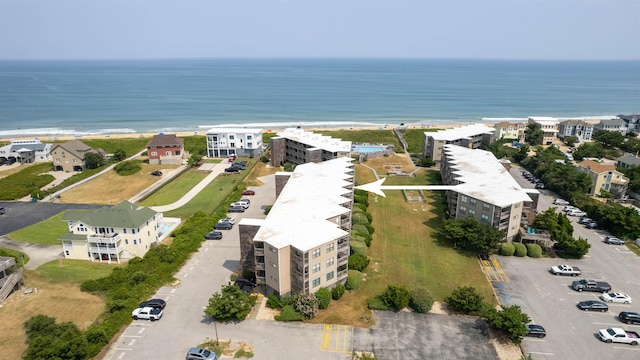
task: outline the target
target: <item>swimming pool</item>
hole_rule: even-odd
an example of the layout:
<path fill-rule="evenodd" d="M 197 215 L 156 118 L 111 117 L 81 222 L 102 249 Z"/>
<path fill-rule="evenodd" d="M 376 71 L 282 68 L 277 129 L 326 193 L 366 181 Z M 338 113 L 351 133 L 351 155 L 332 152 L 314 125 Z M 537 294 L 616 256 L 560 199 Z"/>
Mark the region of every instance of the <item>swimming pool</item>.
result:
<path fill-rule="evenodd" d="M 359 146 L 354 149 L 355 152 L 364 153 L 376 152 L 381 151 L 385 151 L 386 149 L 386 147 L 380 146 Z"/>

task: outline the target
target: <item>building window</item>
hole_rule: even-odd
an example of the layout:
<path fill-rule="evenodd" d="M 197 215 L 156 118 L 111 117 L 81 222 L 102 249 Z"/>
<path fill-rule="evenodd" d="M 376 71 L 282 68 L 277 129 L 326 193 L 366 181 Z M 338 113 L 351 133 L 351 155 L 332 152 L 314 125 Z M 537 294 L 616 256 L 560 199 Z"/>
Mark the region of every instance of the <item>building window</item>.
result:
<path fill-rule="evenodd" d="M 329 281 L 334 278 L 334 273 L 333 271 L 331 272 L 326 274 L 326 281 Z"/>
<path fill-rule="evenodd" d="M 123 228 L 123 233 L 126 234 L 127 233 L 126 228 Z"/>
<path fill-rule="evenodd" d="M 137 241 L 135 238 L 133 241 L 134 246 L 135 245 L 137 245 Z"/>
<path fill-rule="evenodd" d="M 469 215 L 474 216 L 475 214 L 475 210 L 469 209 Z"/>
<path fill-rule="evenodd" d="M 328 267 L 333 265 L 334 263 L 334 258 L 332 257 L 326 261 L 326 266 Z"/>
<path fill-rule="evenodd" d="M 125 244 L 128 245 L 129 244 L 128 239 L 125 239 Z"/>
<path fill-rule="evenodd" d="M 276 253 L 276 249 L 275 248 L 270 246 L 269 248 L 272 253 Z"/>
<path fill-rule="evenodd" d="M 314 266 L 313 264 L 312 271 L 314 273 L 319 272 L 320 270 L 320 264 L 315 264 Z"/>
<path fill-rule="evenodd" d="M 157 152 L 153 151 L 155 152 L 151 152 L 151 156 L 157 156 Z"/>
<path fill-rule="evenodd" d="M 327 253 L 330 252 L 334 250 L 334 243 L 331 243 L 326 246 L 326 251 Z"/>
<path fill-rule="evenodd" d="M 271 261 L 271 265 L 273 268 L 277 268 L 277 267 L 276 263 L 272 262 Z"/>
<path fill-rule="evenodd" d="M 490 209 L 490 205 L 486 203 L 483 203 L 483 210 L 488 210 Z"/>
<path fill-rule="evenodd" d="M 312 257 L 314 258 L 319 257 L 321 253 L 320 254 L 320 249 L 314 249 L 312 253 Z"/>
<path fill-rule="evenodd" d="M 469 204 L 472 205 L 476 205 L 477 201 L 476 199 L 472 198 L 469 199 Z"/>
<path fill-rule="evenodd" d="M 136 229 L 132 229 L 132 234 L 135 234 L 136 233 Z"/>
<path fill-rule="evenodd" d="M 482 214 L 481 217 L 481 221 L 484 222 L 488 222 L 489 218 L 488 215 L 484 214 Z"/>
<path fill-rule="evenodd" d="M 460 206 L 459 209 L 460 213 L 465 214 L 466 214 L 467 208 L 463 206 Z"/>
<path fill-rule="evenodd" d="M 463 195 L 461 195 L 460 200 L 462 202 L 466 203 L 467 201 L 467 196 Z"/>
<path fill-rule="evenodd" d="M 247 135 L 247 140 L 252 140 L 252 135 Z"/>
<path fill-rule="evenodd" d="M 230 140 L 234 140 L 235 138 L 235 136 L 231 134 L 230 133 L 229 138 Z"/>
<path fill-rule="evenodd" d="M 314 288 L 320 285 L 320 278 L 315 278 L 317 279 L 314 279 L 312 283 L 312 287 L 314 287 Z"/>

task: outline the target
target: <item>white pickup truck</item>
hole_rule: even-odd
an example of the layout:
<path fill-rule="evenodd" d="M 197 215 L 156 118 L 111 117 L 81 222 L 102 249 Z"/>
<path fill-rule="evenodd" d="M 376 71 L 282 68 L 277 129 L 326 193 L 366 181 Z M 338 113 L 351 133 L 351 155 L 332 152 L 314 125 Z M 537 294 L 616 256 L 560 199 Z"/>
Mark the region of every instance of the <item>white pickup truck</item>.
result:
<path fill-rule="evenodd" d="M 573 276 L 577 276 L 581 275 L 581 271 L 578 267 L 574 266 L 566 265 L 560 265 L 556 266 L 552 266 L 550 270 L 552 274 L 557 275 Z"/>
<path fill-rule="evenodd" d="M 152 307 L 144 307 L 133 310 L 132 315 L 133 320 L 143 319 L 147 319 L 151 321 L 159 320 L 163 314 L 163 309 L 156 309 Z"/>
<path fill-rule="evenodd" d="M 624 343 L 632 345 L 637 345 L 640 341 L 640 336 L 637 332 L 633 331 L 627 331 L 621 328 L 608 328 L 599 330 L 598 334 L 601 340 L 607 343 L 613 343 L 611 342 L 620 343 Z"/>

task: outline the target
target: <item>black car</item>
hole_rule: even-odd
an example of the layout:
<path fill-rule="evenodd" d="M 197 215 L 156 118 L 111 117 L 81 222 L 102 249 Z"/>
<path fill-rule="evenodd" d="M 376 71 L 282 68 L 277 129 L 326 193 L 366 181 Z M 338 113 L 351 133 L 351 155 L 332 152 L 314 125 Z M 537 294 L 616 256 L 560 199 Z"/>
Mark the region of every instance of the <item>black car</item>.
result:
<path fill-rule="evenodd" d="M 0 215 L 3 214 L 5 214 L 6 211 L 4 207 L 0 207 Z"/>
<path fill-rule="evenodd" d="M 163 174 L 162 172 L 158 170 L 159 171 L 154 171 L 150 173 L 153 176 L 162 176 Z"/>
<path fill-rule="evenodd" d="M 585 216 L 581 216 L 579 220 L 578 221 L 579 224 L 587 224 L 591 222 L 593 222 L 593 220 Z"/>
<path fill-rule="evenodd" d="M 618 316 L 619 320 L 627 324 L 631 324 L 633 323 L 640 324 L 640 314 L 635 312 L 630 312 L 622 311 Z"/>
<path fill-rule="evenodd" d="M 139 308 L 149 307 L 153 307 L 155 309 L 164 309 L 166 305 L 165 301 L 161 299 L 150 299 L 150 300 L 140 303 Z"/>
<path fill-rule="evenodd" d="M 225 172 L 240 172 L 242 169 L 238 167 L 234 166 L 232 166 L 227 168 L 226 167 Z"/>
<path fill-rule="evenodd" d="M 534 324 L 528 324 L 526 325 L 525 325 L 527 329 L 527 333 L 524 335 L 527 336 L 536 337 L 540 338 L 544 338 L 546 335 L 546 330 L 542 326 Z"/>
<path fill-rule="evenodd" d="M 214 231 L 206 234 L 205 237 L 206 240 L 221 240 L 223 235 L 222 232 L 218 231 Z"/>
<path fill-rule="evenodd" d="M 241 206 L 232 206 L 228 209 L 228 213 L 237 213 L 244 212 L 245 210 L 245 208 Z"/>
<path fill-rule="evenodd" d="M 234 227 L 233 226 L 231 223 L 227 222 L 220 222 L 216 224 L 215 223 L 214 230 L 230 230 Z"/>
<path fill-rule="evenodd" d="M 587 301 L 582 301 L 577 304 L 577 306 L 580 310 L 587 311 L 596 311 L 605 312 L 609 310 L 609 308 L 607 304 L 600 301 L 590 300 L 585 300 Z"/>

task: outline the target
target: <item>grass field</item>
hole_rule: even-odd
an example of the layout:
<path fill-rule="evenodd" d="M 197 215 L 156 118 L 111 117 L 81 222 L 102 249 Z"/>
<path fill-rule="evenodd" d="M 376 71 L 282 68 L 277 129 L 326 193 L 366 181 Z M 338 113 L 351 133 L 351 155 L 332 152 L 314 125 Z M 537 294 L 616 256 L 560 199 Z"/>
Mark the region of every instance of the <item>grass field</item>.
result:
<path fill-rule="evenodd" d="M 61 220 L 65 212 L 62 212 L 47 219 L 27 227 L 15 231 L 8 234 L 8 237 L 13 240 L 36 244 L 61 245 L 59 237 L 63 235 L 69 231 L 67 223 Z"/>
<path fill-rule="evenodd" d="M 48 277 L 43 278 L 30 271 L 25 272 L 25 285 L 36 290 L 32 293 L 27 295 L 19 292 L 10 296 L 0 309 L 0 321 L 5 331 L 0 332 L 0 359 L 20 359 L 27 346 L 23 323 L 36 314 L 44 314 L 56 318 L 58 323 L 70 321 L 74 323 L 81 329 L 85 329 L 96 320 L 99 315 L 104 311 L 104 302 L 98 297 L 80 291 L 78 283 L 79 279 L 76 275 L 62 274 L 66 267 L 69 260 L 65 260 L 60 274 L 55 274 L 58 263 L 46 265 L 51 269 L 43 271 L 48 272 Z M 105 272 L 83 271 L 101 277 Z M 71 276 L 74 281 L 64 281 L 64 276 Z"/>
<path fill-rule="evenodd" d="M 178 165 L 153 165 L 142 163 L 142 170 L 134 174 L 127 176 L 120 176 L 115 171 L 111 171 L 77 187 L 65 192 L 61 196 L 60 201 L 66 203 L 104 204 L 111 205 L 117 204 L 134 196 L 160 179 L 157 177 L 149 175 L 153 171 L 160 170 L 165 173 L 178 167 Z"/>
<path fill-rule="evenodd" d="M 365 272 L 365 282 L 360 290 L 345 294 L 340 301 L 332 302 L 329 309 L 321 312 L 311 322 L 318 323 L 336 323 L 367 327 L 372 325 L 370 312 L 367 307 L 367 299 L 378 295 L 390 284 L 404 285 L 408 288 L 424 287 L 430 290 L 436 300 L 442 301 L 454 289 L 459 286 L 473 286 L 487 299 L 491 298 L 493 290 L 481 270 L 474 254 L 461 252 L 444 243 L 439 232 L 444 217 L 443 192 L 427 192 L 427 202 L 410 204 L 405 201 L 401 191 L 386 191 L 386 198 L 370 194 L 368 211 L 373 215 L 372 225 L 376 229 L 367 256 L 372 260 Z M 406 184 L 428 184 L 427 180 L 433 175 L 426 175 L 420 178 L 388 178 L 385 184 L 393 185 Z M 356 164 L 356 181 L 361 184 L 376 180 L 371 171 Z"/>
<path fill-rule="evenodd" d="M 193 168 L 190 168 L 177 177 L 147 198 L 140 202 L 140 205 L 147 206 L 154 206 L 171 204 L 178 200 L 183 196 L 203 179 L 207 176 L 208 173 L 200 172 Z"/>
<path fill-rule="evenodd" d="M 33 271 L 33 275 L 37 276 L 39 279 L 56 283 L 65 283 L 69 282 L 77 284 L 79 286 L 83 281 L 105 277 L 109 275 L 115 267 L 124 265 L 109 264 L 82 260 L 64 259 L 60 259 L 57 261 L 50 262 L 41 266 L 37 269 Z"/>

